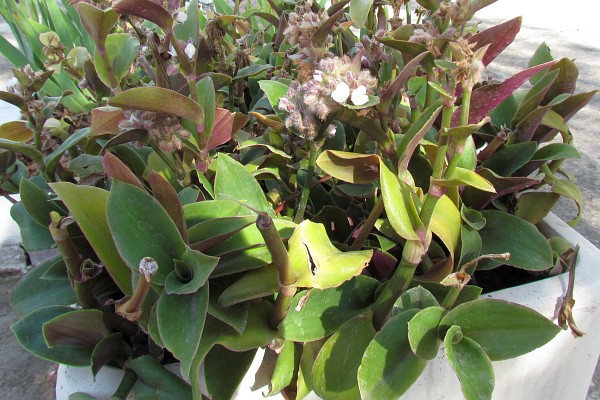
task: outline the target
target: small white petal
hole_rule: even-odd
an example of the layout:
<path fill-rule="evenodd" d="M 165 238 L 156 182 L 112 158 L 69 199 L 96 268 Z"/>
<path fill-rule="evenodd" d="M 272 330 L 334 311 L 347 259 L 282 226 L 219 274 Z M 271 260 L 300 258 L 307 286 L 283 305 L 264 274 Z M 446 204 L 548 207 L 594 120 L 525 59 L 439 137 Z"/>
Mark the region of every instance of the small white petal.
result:
<path fill-rule="evenodd" d="M 351 96 L 351 100 L 354 105 L 360 106 L 365 104 L 369 101 L 369 97 L 366 93 L 366 87 L 362 85 L 361 84 L 358 88 L 353 91 Z"/>
<path fill-rule="evenodd" d="M 187 19 L 187 14 L 186 14 L 182 12 L 178 12 L 175 19 L 177 23 L 184 23 Z"/>
<path fill-rule="evenodd" d="M 337 130 L 335 125 L 334 124 L 330 124 L 327 128 L 326 133 L 327 137 L 334 137 L 336 133 Z"/>
<path fill-rule="evenodd" d="M 331 97 L 338 103 L 342 103 L 346 101 L 350 95 L 350 89 L 348 85 L 344 82 L 340 82 L 337 86 L 335 90 L 331 93 Z"/>
<path fill-rule="evenodd" d="M 193 59 L 196 53 L 196 49 L 194 45 L 192 43 L 188 43 L 184 50 L 185 53 L 189 59 Z"/>
<path fill-rule="evenodd" d="M 322 78 L 323 73 L 320 71 L 318 70 L 317 69 L 313 75 L 313 79 L 318 82 L 322 82 L 323 80 L 323 76 Z"/>

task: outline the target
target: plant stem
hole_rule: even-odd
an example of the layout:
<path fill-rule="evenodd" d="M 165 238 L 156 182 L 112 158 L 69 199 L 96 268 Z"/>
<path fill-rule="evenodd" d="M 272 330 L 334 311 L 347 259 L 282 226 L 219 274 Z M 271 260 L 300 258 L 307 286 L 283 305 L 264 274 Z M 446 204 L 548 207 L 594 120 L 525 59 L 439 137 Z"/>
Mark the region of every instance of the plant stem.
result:
<path fill-rule="evenodd" d="M 272 256 L 272 262 L 278 269 L 279 292 L 269 319 L 269 324 L 272 330 L 277 330 L 279 323 L 284 319 L 288 312 L 292 299 L 296 292 L 295 282 L 296 278 L 292 270 L 292 265 L 286 248 L 275 226 L 271 217 L 267 214 L 261 213 L 257 219 L 256 224 L 268 249 Z"/>
<path fill-rule="evenodd" d="M 377 220 L 382 212 L 384 208 L 384 204 L 382 195 L 377 200 L 367 219 L 364 223 L 358 235 L 350 247 L 350 251 L 360 250 L 367 238 L 371 232 Z"/>
<path fill-rule="evenodd" d="M 190 383 L 192 390 L 192 396 L 193 400 L 202 400 L 203 396 L 201 392 L 200 377 L 199 371 L 201 362 L 203 358 L 196 355 L 193 360 L 190 372 Z"/>
<path fill-rule="evenodd" d="M 409 0 L 405 2 L 406 12 L 406 20 L 407 24 L 410 25 L 412 20 L 411 9 L 410 4 L 410 0 Z"/>
<path fill-rule="evenodd" d="M 114 393 L 111 398 L 116 398 L 120 399 L 125 400 L 131 391 L 131 390 L 138 379 L 134 371 L 130 369 L 124 369 L 124 375 L 117 389 Z"/>
<path fill-rule="evenodd" d="M 54 211 L 50 213 L 51 218 L 51 222 L 49 226 L 50 233 L 58 248 L 62 256 L 67 269 L 70 281 L 77 298 L 78 303 L 85 308 L 91 308 L 96 306 L 97 302 L 91 292 L 91 288 L 87 285 L 86 278 L 82 274 L 80 270 L 81 258 L 72 240 L 67 231 L 67 227 L 70 222 Z"/>
<path fill-rule="evenodd" d="M 310 182 L 314 173 L 315 165 L 317 154 L 317 150 L 316 145 L 314 141 L 309 141 L 310 150 L 309 161 L 307 172 L 303 186 L 302 193 L 294 220 L 295 223 L 300 223 L 304 217 L 304 214 L 308 200 L 310 192 Z"/>

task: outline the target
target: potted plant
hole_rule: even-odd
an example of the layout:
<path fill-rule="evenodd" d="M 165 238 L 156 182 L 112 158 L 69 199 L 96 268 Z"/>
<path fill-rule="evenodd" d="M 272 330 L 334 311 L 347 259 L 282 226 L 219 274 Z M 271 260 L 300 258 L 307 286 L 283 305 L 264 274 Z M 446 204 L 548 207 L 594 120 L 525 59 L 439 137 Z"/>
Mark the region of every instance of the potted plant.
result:
<path fill-rule="evenodd" d="M 522 23 L 518 18 L 480 32 L 471 20 L 475 12 L 494 1 L 419 1 L 415 11 L 409 2 L 339 1 L 326 7 L 324 2 L 214 2 L 214 9 L 201 7 L 198 2 L 127 0 L 69 5 L 34 0 L 29 7 L 4 0 L 3 15 L 21 40 L 19 49 L 3 42 L 4 53 L 14 62 L 17 84 L 0 96 L 22 109 L 24 119 L 0 126 L 2 193 L 19 192 L 21 200 L 11 209 L 29 251 L 57 247 L 59 254 L 28 273 L 12 292 L 13 308 L 24 317 L 11 328 L 30 352 L 65 365 L 88 366 L 95 377 L 105 365 L 123 369 L 110 392 L 114 398 L 223 398 L 231 398 L 262 347 L 276 361 L 268 377 L 268 394 L 300 399 L 310 395 L 327 399 L 398 398 L 407 392 L 442 348 L 466 399 L 490 398 L 494 388 L 494 362 L 520 356 L 550 343 L 563 327 L 581 336 L 573 317 L 573 283 L 569 284 L 557 325 L 539 312 L 507 300 L 480 298 L 485 280 L 506 284 L 518 271 L 536 279 L 558 274 L 575 277 L 577 244 L 555 235 L 544 236 L 537 227 L 561 195 L 573 199 L 581 210 L 581 194 L 561 168 L 562 160 L 579 156 L 566 123 L 596 92 L 574 94 L 577 67 L 568 59 L 554 60 L 542 48 L 533 56 L 530 67 L 500 83 L 484 78 L 484 68 L 513 41 Z"/>

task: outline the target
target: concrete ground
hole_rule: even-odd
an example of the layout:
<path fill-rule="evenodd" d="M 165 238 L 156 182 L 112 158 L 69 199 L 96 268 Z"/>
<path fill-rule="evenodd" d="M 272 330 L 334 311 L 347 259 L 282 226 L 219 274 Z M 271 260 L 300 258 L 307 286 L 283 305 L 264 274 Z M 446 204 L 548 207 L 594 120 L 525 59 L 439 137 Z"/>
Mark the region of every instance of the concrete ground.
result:
<path fill-rule="evenodd" d="M 572 0 L 567 3 L 561 0 L 499 0 L 498 2 L 480 11 L 477 16 L 485 27 L 505 21 L 519 15 L 523 16 L 523 26 L 516 42 L 495 61 L 488 72 L 507 77 L 526 67 L 528 60 L 538 46 L 545 41 L 550 47 L 555 58 L 567 57 L 575 59 L 580 71 L 578 92 L 600 89 L 600 70 L 598 66 L 600 58 L 600 25 L 596 22 L 599 6 L 588 0 Z M 9 216 L 9 204 L 3 198 L 0 202 L 0 348 L 3 354 L 3 361 L 0 365 L 0 398 L 7 400 L 36 399 L 53 399 L 53 364 L 40 361 L 25 351 L 16 341 L 9 327 L 16 319 L 8 304 L 8 296 L 25 264 L 25 258 L 19 246 L 18 231 Z M 585 211 L 583 220 L 576 229 L 597 246 L 600 246 L 600 167 L 597 155 L 600 154 L 600 96 L 598 96 L 569 123 L 582 158 L 568 163 L 564 166 L 576 178 L 585 198 Z M 557 215 L 566 221 L 575 216 L 574 205 L 565 200 L 560 203 L 556 211 Z M 15 108 L 0 100 L 0 123 L 14 119 Z M 600 368 L 591 384 L 587 400 L 600 399 Z M 0 55 L 0 83 L 4 83 L 10 76 L 10 65 Z M 0 22 L 0 34 L 10 40 L 11 34 L 6 24 Z"/>

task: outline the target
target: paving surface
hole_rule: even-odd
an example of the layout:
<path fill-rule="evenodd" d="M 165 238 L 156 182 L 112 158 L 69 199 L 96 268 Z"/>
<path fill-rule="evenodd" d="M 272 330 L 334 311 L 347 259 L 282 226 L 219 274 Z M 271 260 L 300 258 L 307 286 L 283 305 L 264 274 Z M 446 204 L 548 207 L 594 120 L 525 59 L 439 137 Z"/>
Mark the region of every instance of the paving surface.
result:
<path fill-rule="evenodd" d="M 567 3 L 561 0 L 500 0 L 477 14 L 484 28 L 505 21 L 519 15 L 523 16 L 523 26 L 515 43 L 493 63 L 494 67 L 489 73 L 506 77 L 526 68 L 528 60 L 538 46 L 545 41 L 556 58 L 565 57 L 575 59 L 580 71 L 578 92 L 600 89 L 600 27 L 596 20 L 600 6 L 588 0 L 572 0 Z M 10 203 L 0 198 L 0 347 L 3 357 L 0 367 L 0 398 L 6 400 L 53 399 L 53 364 L 39 360 L 25 351 L 16 341 L 9 327 L 17 318 L 11 311 L 8 300 L 10 291 L 15 284 L 25 264 L 25 256 L 19 245 L 20 241 L 16 226 L 9 216 Z M 576 179 L 585 199 L 584 219 L 576 229 L 597 246 L 600 246 L 600 165 L 598 159 L 600 152 L 600 95 L 593 99 L 589 106 L 572 119 L 570 124 L 577 146 L 581 153 L 581 159 L 566 163 L 565 167 Z M 575 216 L 574 205 L 566 200 L 560 203 L 555 213 L 565 221 Z M 600 400 L 600 369 L 598 369 L 590 387 L 587 400 Z M 0 124 L 14 119 L 16 108 L 0 101 Z M 0 86 L 10 78 L 10 64 L 0 55 Z M 0 19 L 0 34 L 9 40 L 13 39 L 9 28 Z"/>

